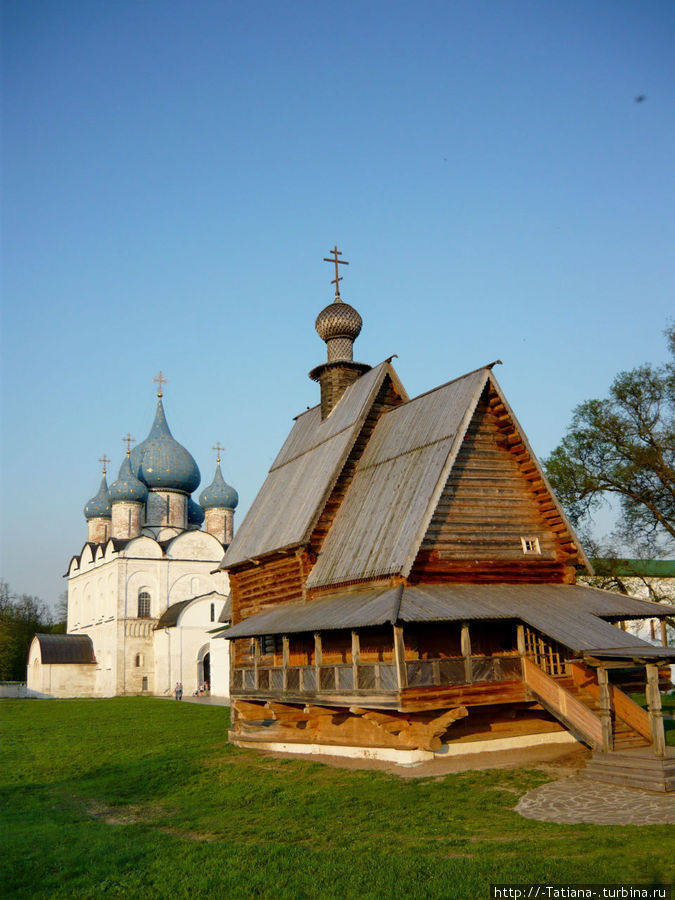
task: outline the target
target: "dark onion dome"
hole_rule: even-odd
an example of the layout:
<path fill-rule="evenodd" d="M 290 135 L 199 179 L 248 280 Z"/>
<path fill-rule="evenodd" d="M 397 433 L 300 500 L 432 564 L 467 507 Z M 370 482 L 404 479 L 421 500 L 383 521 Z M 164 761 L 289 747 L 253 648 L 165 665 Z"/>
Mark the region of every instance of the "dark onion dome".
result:
<path fill-rule="evenodd" d="M 131 471 L 149 488 L 175 490 L 190 494 L 198 487 L 201 477 L 196 462 L 188 451 L 173 438 L 167 423 L 161 398 L 158 401 L 156 415 L 148 437 L 131 451 L 130 456 Z"/>
<path fill-rule="evenodd" d="M 191 498 L 188 498 L 187 511 L 187 520 L 188 526 L 200 526 L 204 522 L 205 516 L 204 509 Z"/>
<path fill-rule="evenodd" d="M 238 494 L 236 490 L 225 482 L 221 470 L 220 463 L 218 463 L 212 483 L 202 491 L 199 498 L 199 502 L 202 508 L 207 509 L 223 508 L 233 510 L 237 507 L 239 500 Z"/>
<path fill-rule="evenodd" d="M 148 492 L 146 486 L 135 476 L 131 470 L 129 454 L 124 459 L 119 471 L 118 479 L 110 486 L 109 492 L 111 503 L 122 502 L 132 502 L 143 503 L 146 501 Z"/>
<path fill-rule="evenodd" d="M 342 301 L 336 301 L 323 309 L 316 318 L 315 327 L 319 335 L 325 342 L 337 338 L 347 338 L 353 341 L 357 338 L 362 328 L 362 319 L 359 313 L 349 304 Z"/>
<path fill-rule="evenodd" d="M 111 505 L 109 492 L 105 473 L 104 472 L 99 488 L 98 493 L 88 501 L 84 507 L 84 513 L 85 519 L 89 520 L 95 518 L 111 518 Z"/>

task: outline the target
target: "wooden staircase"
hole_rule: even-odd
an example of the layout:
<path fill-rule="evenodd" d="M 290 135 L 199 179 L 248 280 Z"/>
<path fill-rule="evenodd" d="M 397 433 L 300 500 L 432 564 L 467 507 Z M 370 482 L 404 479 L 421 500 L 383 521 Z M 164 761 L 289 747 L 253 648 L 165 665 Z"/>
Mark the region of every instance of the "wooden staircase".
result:
<path fill-rule="evenodd" d="M 579 740 L 588 745 L 594 751 L 586 772 L 604 782 L 662 792 L 675 791 L 675 753 L 667 747 L 664 755 L 657 755 L 654 751 L 649 714 L 615 686 L 607 685 L 604 699 L 609 708 L 603 708 L 602 688 L 592 670 L 578 663 L 569 663 L 567 676 L 552 678 L 530 659 L 523 657 L 523 678 L 528 688 L 546 710 L 554 716 Z"/>

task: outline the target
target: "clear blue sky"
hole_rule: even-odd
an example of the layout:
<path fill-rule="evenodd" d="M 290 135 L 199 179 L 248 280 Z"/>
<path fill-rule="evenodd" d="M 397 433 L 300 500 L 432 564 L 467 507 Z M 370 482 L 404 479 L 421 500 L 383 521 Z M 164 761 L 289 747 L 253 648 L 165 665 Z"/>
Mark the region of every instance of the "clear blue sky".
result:
<path fill-rule="evenodd" d="M 103 451 L 119 466 L 124 432 L 145 438 L 154 411 L 153 374 L 167 372 L 166 410 L 174 434 L 195 456 L 208 483 L 213 471 L 212 443 L 225 443 L 224 476 L 240 490 L 240 522 L 288 430 L 291 416 L 318 401 L 318 387 L 305 376 L 326 351 L 313 329 L 314 316 L 331 300 L 330 269 L 321 259 L 336 241 L 349 261 L 342 292 L 365 319 L 355 357 L 370 364 L 398 352 L 396 366 L 411 396 L 498 357 L 505 362 L 496 372 L 540 456 L 559 442 L 576 402 L 604 394 L 617 370 L 665 357 L 662 331 L 672 308 L 674 274 L 675 6 L 672 2 L 480 2 L 270 2 L 3 0 L 2 575 L 15 588 L 54 601 L 64 586 L 60 576 L 87 536 L 81 506 L 96 490 Z"/>

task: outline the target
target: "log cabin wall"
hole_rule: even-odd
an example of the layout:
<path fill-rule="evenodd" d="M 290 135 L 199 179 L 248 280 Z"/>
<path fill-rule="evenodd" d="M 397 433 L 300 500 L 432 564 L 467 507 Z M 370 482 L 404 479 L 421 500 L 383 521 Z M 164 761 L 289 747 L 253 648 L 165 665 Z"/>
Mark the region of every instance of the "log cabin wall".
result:
<path fill-rule="evenodd" d="M 406 659 L 414 660 L 421 659 L 439 659 L 457 657 L 462 656 L 461 645 L 461 624 L 456 622 L 448 623 L 416 623 L 406 624 L 403 629 Z"/>
<path fill-rule="evenodd" d="M 410 581 L 513 581 L 530 582 L 540 580 L 551 582 L 574 581 L 576 550 L 548 490 L 494 391 L 488 386 L 481 397 L 412 569 Z M 524 554 L 521 538 L 538 540 L 540 553 Z"/>

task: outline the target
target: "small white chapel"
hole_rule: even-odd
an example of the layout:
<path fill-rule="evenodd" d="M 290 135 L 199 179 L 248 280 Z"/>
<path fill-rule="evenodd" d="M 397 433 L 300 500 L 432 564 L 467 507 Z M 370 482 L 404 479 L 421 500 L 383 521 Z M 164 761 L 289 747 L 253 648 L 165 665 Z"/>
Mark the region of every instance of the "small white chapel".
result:
<path fill-rule="evenodd" d="M 166 380 L 160 371 L 156 416 L 147 438 L 131 449 L 132 437 L 126 436 L 127 449 L 116 480 L 108 487 L 106 469 L 109 460 L 103 455 L 103 476 L 97 493 L 83 507 L 89 536 L 80 552 L 72 557 L 66 574 L 68 587 L 67 634 L 37 634 L 31 643 L 27 666 L 27 688 L 32 697 L 99 697 L 134 694 L 171 695 L 179 682 L 186 696 L 204 689 L 213 696 L 229 696 L 229 641 L 211 639 L 229 625 L 230 612 L 228 575 L 217 569 L 233 535 L 233 520 L 239 494 L 223 479 L 219 444 L 214 478 L 195 501 L 192 497 L 202 478 L 193 456 L 172 435 L 165 416 L 162 387 Z"/>

